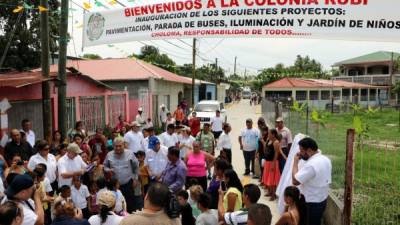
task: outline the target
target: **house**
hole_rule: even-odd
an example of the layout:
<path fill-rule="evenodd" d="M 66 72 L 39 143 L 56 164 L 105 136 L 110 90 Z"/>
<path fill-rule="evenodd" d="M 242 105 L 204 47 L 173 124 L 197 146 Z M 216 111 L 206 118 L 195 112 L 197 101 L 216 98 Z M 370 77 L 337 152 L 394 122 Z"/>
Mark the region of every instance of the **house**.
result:
<path fill-rule="evenodd" d="M 175 74 L 138 59 L 124 58 L 117 58 L 113 59 L 85 60 L 67 60 L 67 69 L 90 77 L 90 78 L 107 85 L 116 90 L 123 91 L 127 91 L 129 95 L 128 113 L 129 113 L 128 121 L 134 120 L 139 107 L 143 107 L 143 112 L 145 116 L 152 119 L 154 124 L 157 125 L 159 121 L 158 120 L 159 106 L 164 103 L 170 111 L 173 111 L 181 100 L 186 99 L 188 102 L 191 98 L 191 88 L 184 87 L 191 84 L 191 80 Z M 57 65 L 52 65 L 51 71 L 57 67 Z"/>
<path fill-rule="evenodd" d="M 366 84 L 335 80 L 312 79 L 292 78 L 287 77 L 266 85 L 262 88 L 262 92 L 266 100 L 271 101 L 289 101 L 294 100 L 301 103 L 307 102 L 310 107 L 321 110 L 326 109 L 328 105 L 332 103 L 332 96 L 335 104 L 356 103 L 365 106 L 374 106 L 387 103 L 387 99 L 384 98 L 384 96 L 380 96 L 378 91 L 381 87 Z"/>
<path fill-rule="evenodd" d="M 68 129 L 73 128 L 76 121 L 83 121 L 86 130 L 93 133 L 97 127 L 104 127 L 107 123 L 112 126 L 116 125 L 119 115 L 128 116 L 127 106 L 128 104 L 128 95 L 126 91 L 114 91 L 111 87 L 88 76 L 71 71 L 67 73 L 67 110 L 66 117 Z M 43 138 L 42 89 L 42 81 L 50 81 L 51 102 L 53 118 L 53 130 L 58 129 L 58 115 L 57 72 L 52 70 L 49 78 L 43 77 L 39 70 L 27 72 L 15 72 L 4 74 L 0 74 L 0 101 L 6 98 L 11 103 L 11 108 L 7 111 L 8 119 L 8 128 L 20 128 L 22 119 L 26 118 L 32 120 L 33 128 L 38 138 Z"/>

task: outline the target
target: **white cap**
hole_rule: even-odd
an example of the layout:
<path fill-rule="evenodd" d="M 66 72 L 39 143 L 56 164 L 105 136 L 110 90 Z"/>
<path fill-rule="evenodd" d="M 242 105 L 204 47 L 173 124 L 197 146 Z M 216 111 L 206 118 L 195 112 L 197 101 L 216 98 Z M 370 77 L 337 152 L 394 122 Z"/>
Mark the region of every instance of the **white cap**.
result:
<path fill-rule="evenodd" d="M 163 108 L 166 106 L 163 104 L 162 103 L 160 107 Z"/>
<path fill-rule="evenodd" d="M 144 108 L 140 107 L 139 106 L 138 111 L 143 111 L 143 109 Z"/>

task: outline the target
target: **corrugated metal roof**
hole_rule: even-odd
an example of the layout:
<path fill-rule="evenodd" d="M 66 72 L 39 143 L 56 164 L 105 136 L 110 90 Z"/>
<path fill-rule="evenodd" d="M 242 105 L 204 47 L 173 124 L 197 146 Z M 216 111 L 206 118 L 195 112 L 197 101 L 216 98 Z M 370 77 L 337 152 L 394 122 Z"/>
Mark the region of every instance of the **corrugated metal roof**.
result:
<path fill-rule="evenodd" d="M 57 75 L 51 74 L 51 77 L 47 78 L 43 76 L 42 76 L 41 72 L 37 71 L 35 72 L 31 72 L 27 71 L 29 72 L 12 72 L 4 74 L 0 74 L 0 87 L 9 87 L 18 88 L 23 87 L 29 85 L 40 83 L 47 80 L 54 80 L 58 77 L 55 76 Z"/>
<path fill-rule="evenodd" d="M 345 81 L 336 80 L 332 81 L 333 80 L 314 79 L 292 78 L 285 78 L 278 80 L 269 84 L 265 85 L 264 88 L 274 89 L 275 88 L 280 89 L 303 88 L 330 88 L 334 87 L 339 88 L 371 88 L 375 86 L 373 86 L 365 84 L 349 82 Z"/>
<path fill-rule="evenodd" d="M 191 83 L 184 77 L 180 76 L 158 67 L 150 64 L 141 60 L 128 58 L 119 58 L 117 59 L 110 59 L 88 60 L 68 60 L 67 64 L 67 68 L 71 69 L 72 68 L 76 70 L 85 75 L 89 76 L 94 79 L 100 81 L 127 80 L 147 80 L 151 78 L 164 80 L 173 82 L 189 84 Z M 58 65 L 52 65 L 50 69 L 52 71 L 57 71 Z"/>
<path fill-rule="evenodd" d="M 334 64 L 334 66 L 338 66 L 352 64 L 358 64 L 376 62 L 390 62 L 392 59 L 392 52 L 386 51 L 379 51 L 375 52 L 357 57 L 338 62 Z M 399 56 L 400 58 L 400 53 L 395 53 L 397 52 L 393 53 L 394 59 L 395 61 Z"/>

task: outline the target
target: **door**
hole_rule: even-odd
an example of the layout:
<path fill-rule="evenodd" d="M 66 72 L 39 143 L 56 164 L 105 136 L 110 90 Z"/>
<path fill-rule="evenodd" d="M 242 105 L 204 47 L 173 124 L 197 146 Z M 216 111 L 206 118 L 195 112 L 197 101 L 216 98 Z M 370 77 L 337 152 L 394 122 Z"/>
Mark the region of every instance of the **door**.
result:
<path fill-rule="evenodd" d="M 142 107 L 143 109 L 143 114 L 144 118 L 148 118 L 149 104 L 149 98 L 148 89 L 146 88 L 139 88 L 138 94 L 139 96 L 139 107 Z"/>
<path fill-rule="evenodd" d="M 159 125 L 158 117 L 159 113 L 159 106 L 158 99 L 158 95 L 153 95 L 152 98 L 152 104 L 153 112 L 152 121 L 154 126 L 158 127 Z"/>
<path fill-rule="evenodd" d="M 88 134 L 92 134 L 95 132 L 96 128 L 104 128 L 105 124 L 104 100 L 103 96 L 97 96 L 95 97 L 80 97 L 79 102 L 80 100 L 80 117 Z"/>

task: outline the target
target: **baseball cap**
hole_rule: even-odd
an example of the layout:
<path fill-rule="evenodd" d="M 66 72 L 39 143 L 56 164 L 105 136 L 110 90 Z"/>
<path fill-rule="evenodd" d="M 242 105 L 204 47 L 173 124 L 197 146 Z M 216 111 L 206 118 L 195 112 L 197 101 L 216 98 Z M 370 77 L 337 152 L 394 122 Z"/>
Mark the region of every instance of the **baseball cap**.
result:
<path fill-rule="evenodd" d="M 275 121 L 276 122 L 283 122 L 283 118 L 282 117 L 278 117 Z"/>
<path fill-rule="evenodd" d="M 67 147 L 67 151 L 73 152 L 77 154 L 81 154 L 83 152 L 80 148 L 76 143 L 70 143 Z"/>
<path fill-rule="evenodd" d="M 27 189 L 33 186 L 34 183 L 32 177 L 27 174 L 19 175 L 21 174 L 17 175 L 16 175 L 10 184 L 5 192 L 5 193 L 7 196 L 8 197 L 13 197 L 17 194 L 23 190 Z"/>
<path fill-rule="evenodd" d="M 98 203 L 99 205 L 103 205 L 109 208 L 110 208 L 114 207 L 116 202 L 115 195 L 110 191 L 100 191 L 98 195 Z"/>
<path fill-rule="evenodd" d="M 160 107 L 163 108 L 166 106 L 163 104 L 162 103 Z"/>
<path fill-rule="evenodd" d="M 159 139 L 155 136 L 150 136 L 149 139 L 149 146 L 148 144 L 149 149 L 154 149 L 155 146 L 160 143 Z"/>

